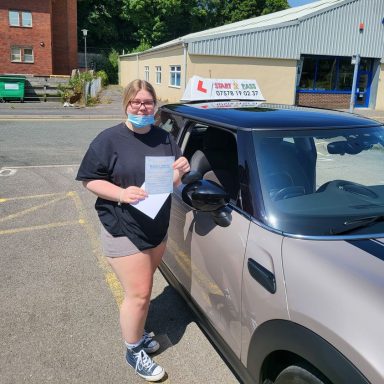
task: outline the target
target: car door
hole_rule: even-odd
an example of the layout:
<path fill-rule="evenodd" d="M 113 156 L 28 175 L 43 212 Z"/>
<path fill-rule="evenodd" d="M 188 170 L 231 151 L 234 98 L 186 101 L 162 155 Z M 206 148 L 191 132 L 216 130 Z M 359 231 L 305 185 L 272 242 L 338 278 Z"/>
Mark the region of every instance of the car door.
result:
<path fill-rule="evenodd" d="M 174 191 L 172 205 L 167 251 L 164 257 L 164 262 L 181 283 L 201 309 L 207 318 L 235 353 L 240 357 L 241 339 L 241 293 L 243 264 L 250 221 L 248 216 L 244 214 L 238 204 L 238 194 L 239 190 L 238 179 L 237 147 L 236 136 L 231 132 L 201 124 L 192 123 L 188 126 L 184 141 L 180 143 L 186 157 L 190 160 L 192 170 L 196 165 L 194 154 L 200 151 L 208 151 L 207 142 L 208 130 L 216 136 L 210 138 L 212 146 L 211 151 L 207 156 L 215 169 L 205 172 L 205 177 L 225 186 L 231 193 L 230 210 L 231 224 L 226 227 L 219 226 L 214 221 L 211 213 L 194 210 L 183 201 L 181 194 L 184 184 Z M 220 155 L 220 144 L 224 152 Z M 225 173 L 229 170 L 230 174 Z"/>

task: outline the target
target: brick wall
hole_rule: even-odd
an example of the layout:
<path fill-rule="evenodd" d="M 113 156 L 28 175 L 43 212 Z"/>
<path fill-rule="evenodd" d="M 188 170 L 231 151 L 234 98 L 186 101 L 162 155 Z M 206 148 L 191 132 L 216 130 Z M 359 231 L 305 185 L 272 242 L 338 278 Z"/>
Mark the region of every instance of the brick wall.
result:
<path fill-rule="evenodd" d="M 0 73 L 45 75 L 70 75 L 73 68 L 77 68 L 77 0 L 0 0 Z M 32 13 L 32 27 L 10 27 L 9 22 L 9 10 L 22 11 L 28 11 Z M 11 46 L 33 48 L 34 58 L 34 63 L 11 62 Z"/>
<path fill-rule="evenodd" d="M 314 107 L 334 109 L 348 109 L 350 105 L 350 100 L 351 96 L 350 94 L 316 93 L 296 93 L 296 104 L 302 106 Z"/>
<path fill-rule="evenodd" d="M 52 21 L 53 29 L 52 33 L 53 45 L 53 72 L 58 75 L 69 75 L 73 69 L 78 67 L 77 62 L 77 0 L 52 0 Z"/>
<path fill-rule="evenodd" d="M 51 24 L 51 0 L 1 0 L 0 5 L 0 73 L 29 74 L 35 74 L 44 75 L 52 73 Z M 11 27 L 9 24 L 9 10 L 30 11 L 32 14 L 32 27 Z M 29 48 L 33 48 L 34 58 L 34 63 L 18 63 L 11 62 L 11 46 L 17 46 Z"/>

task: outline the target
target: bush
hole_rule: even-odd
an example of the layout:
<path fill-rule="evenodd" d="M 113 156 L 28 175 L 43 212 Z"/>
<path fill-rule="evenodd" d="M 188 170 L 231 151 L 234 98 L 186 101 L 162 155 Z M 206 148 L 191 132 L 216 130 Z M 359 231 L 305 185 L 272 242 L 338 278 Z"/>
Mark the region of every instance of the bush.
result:
<path fill-rule="evenodd" d="M 118 82 L 118 70 L 119 52 L 114 49 L 112 49 L 109 53 L 108 55 L 106 64 L 104 69 L 108 77 L 109 81 L 109 83 L 113 84 L 117 84 Z"/>
<path fill-rule="evenodd" d="M 96 77 L 100 77 L 102 82 L 102 86 L 104 87 L 108 85 L 109 83 L 109 79 L 107 74 L 104 70 L 100 70 L 96 72 Z"/>
<path fill-rule="evenodd" d="M 130 52 L 132 53 L 136 53 L 141 52 L 147 50 L 151 48 L 151 45 L 149 43 L 142 41 L 141 41 L 139 45 L 140 46 L 138 46 Z"/>
<path fill-rule="evenodd" d="M 62 101 L 71 103 L 72 104 L 79 101 L 83 98 L 83 94 L 85 83 L 91 81 L 96 77 L 90 72 L 83 72 L 77 74 L 70 79 L 66 85 L 59 84 L 58 89 L 62 99 Z"/>
<path fill-rule="evenodd" d="M 89 97 L 88 96 L 86 105 L 89 106 L 93 106 L 99 103 L 100 102 L 98 98 L 99 97 Z"/>

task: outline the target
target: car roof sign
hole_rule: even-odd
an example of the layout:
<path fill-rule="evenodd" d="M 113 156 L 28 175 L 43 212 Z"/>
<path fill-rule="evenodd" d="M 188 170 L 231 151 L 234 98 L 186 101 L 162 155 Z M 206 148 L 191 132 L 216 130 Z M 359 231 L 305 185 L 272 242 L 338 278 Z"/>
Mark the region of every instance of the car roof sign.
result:
<path fill-rule="evenodd" d="M 244 108 L 253 108 L 258 107 L 264 102 L 260 101 L 255 101 L 251 100 L 247 101 L 239 100 L 225 100 L 221 101 L 211 101 L 203 103 L 199 103 L 187 104 L 190 106 L 195 108 L 206 109 L 223 109 Z"/>
<path fill-rule="evenodd" d="M 204 78 L 197 76 L 192 76 L 188 82 L 187 86 L 181 99 L 181 101 L 197 101 L 220 100 L 248 100 L 263 101 L 265 100 L 255 79 L 220 79 Z"/>

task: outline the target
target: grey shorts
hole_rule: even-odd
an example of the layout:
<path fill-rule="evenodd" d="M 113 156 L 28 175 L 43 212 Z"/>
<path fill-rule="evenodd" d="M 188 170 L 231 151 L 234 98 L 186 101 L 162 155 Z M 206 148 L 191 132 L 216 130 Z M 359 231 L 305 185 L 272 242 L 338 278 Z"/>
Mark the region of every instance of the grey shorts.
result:
<path fill-rule="evenodd" d="M 103 225 L 101 225 L 101 243 L 104 255 L 108 257 L 118 257 L 127 256 L 138 253 L 141 251 L 125 236 L 119 237 L 114 237 L 105 229 Z"/>
<path fill-rule="evenodd" d="M 103 225 L 101 225 L 101 243 L 104 255 L 107 257 L 118 257 L 127 256 L 142 252 L 132 242 L 129 238 L 125 236 L 119 237 L 114 237 L 105 229 Z M 167 240 L 167 235 L 163 238 L 163 242 Z"/>

